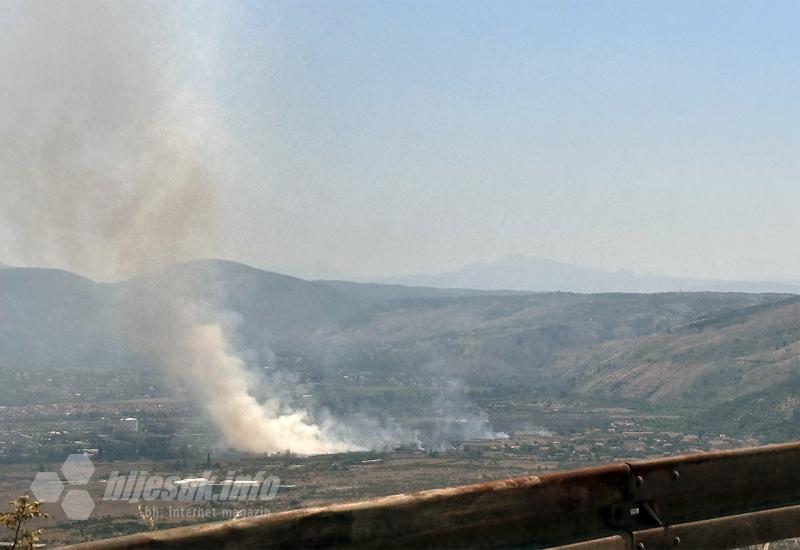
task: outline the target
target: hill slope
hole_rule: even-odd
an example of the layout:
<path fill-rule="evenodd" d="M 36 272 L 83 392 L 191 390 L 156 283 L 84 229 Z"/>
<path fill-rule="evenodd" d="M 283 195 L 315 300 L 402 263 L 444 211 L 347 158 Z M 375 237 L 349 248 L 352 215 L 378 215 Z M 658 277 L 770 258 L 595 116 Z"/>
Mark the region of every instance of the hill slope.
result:
<path fill-rule="evenodd" d="M 596 348 L 606 342 L 625 341 L 645 335 L 656 334 L 712 316 L 730 314 L 744 308 L 782 299 L 775 295 L 733 294 L 598 294 L 590 295 L 554 293 L 550 294 L 500 295 L 428 299 L 395 303 L 372 311 L 367 321 L 349 326 L 327 336 L 324 342 L 325 353 L 362 371 L 376 372 L 383 368 L 401 374 L 472 377 L 495 383 L 523 382 L 540 388 L 552 386 L 559 377 L 559 359 L 570 351 Z"/>
<path fill-rule="evenodd" d="M 487 293 L 483 292 L 456 292 L 373 285 L 315 282 L 263 271 L 233 262 L 206 260 L 177 265 L 132 280 L 114 284 L 100 284 L 68 272 L 52 269 L 10 268 L 0 271 L 0 363 L 29 367 L 80 366 L 95 368 L 137 366 L 139 361 L 125 351 L 126 313 L 134 303 L 138 307 L 173 289 L 188 290 L 199 301 L 213 305 L 221 312 L 233 314 L 238 317 L 238 344 L 244 349 L 265 349 L 278 344 L 288 347 L 305 347 L 321 332 L 335 332 L 339 327 L 369 321 L 369 311 L 383 303 L 401 299 L 457 294 L 463 296 Z"/>
<path fill-rule="evenodd" d="M 108 288 L 68 272 L 58 270 L 9 268 L 0 271 L 0 363 L 29 367 L 44 366 L 96 366 L 110 364 L 120 365 L 124 362 L 119 321 L 113 313 Z"/>
<path fill-rule="evenodd" d="M 655 403 L 680 403 L 685 406 L 707 406 L 737 400 L 782 387 L 793 382 L 800 372 L 800 298 L 793 298 L 717 315 L 668 331 L 632 339 L 607 343 L 594 349 L 575 351 L 562 357 L 558 366 L 562 387 L 572 387 L 580 394 L 643 399 Z"/>
<path fill-rule="evenodd" d="M 11 269 L 0 271 L 0 362 L 28 365 L 79 365 L 97 367 L 135 363 L 124 351 L 125 311 L 132 303 L 140 304 L 174 288 L 191 289 L 197 299 L 240 317 L 238 346 L 246 350 L 266 350 L 277 345 L 283 349 L 311 351 L 322 363 L 353 362 L 361 368 L 378 374 L 386 363 L 415 374 L 433 364 L 443 373 L 466 377 L 502 374 L 523 379 L 538 378 L 557 354 L 577 348 L 659 332 L 712 315 L 781 299 L 778 295 L 729 294 L 595 295 L 521 293 L 451 290 L 340 282 L 311 282 L 230 262 L 207 260 L 178 265 L 126 282 L 102 285 L 63 271 L 40 269 Z"/>
<path fill-rule="evenodd" d="M 233 312 L 241 317 L 239 329 L 267 338 L 289 339 L 304 338 L 324 328 L 333 326 L 361 312 L 364 307 L 351 297 L 329 286 L 289 276 L 260 270 L 235 262 L 215 260 L 203 260 L 176 265 L 136 279 L 116 285 L 118 294 L 124 299 L 135 299 L 139 296 L 150 294 L 158 295 L 159 289 L 179 289 L 194 296 L 197 301 L 210 303 L 222 312 Z"/>

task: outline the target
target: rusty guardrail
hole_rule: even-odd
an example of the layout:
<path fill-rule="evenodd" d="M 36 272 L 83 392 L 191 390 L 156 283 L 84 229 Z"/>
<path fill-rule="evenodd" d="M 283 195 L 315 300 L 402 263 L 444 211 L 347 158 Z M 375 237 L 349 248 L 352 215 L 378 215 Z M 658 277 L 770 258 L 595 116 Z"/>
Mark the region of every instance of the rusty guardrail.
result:
<path fill-rule="evenodd" d="M 800 443 L 787 444 L 619 463 L 564 472 L 392 496 L 358 502 L 285 512 L 258 517 L 157 531 L 79 544 L 70 548 L 85 550 L 124 550 L 138 548 L 434 548 L 527 546 L 581 549 L 731 548 L 800 536 Z"/>

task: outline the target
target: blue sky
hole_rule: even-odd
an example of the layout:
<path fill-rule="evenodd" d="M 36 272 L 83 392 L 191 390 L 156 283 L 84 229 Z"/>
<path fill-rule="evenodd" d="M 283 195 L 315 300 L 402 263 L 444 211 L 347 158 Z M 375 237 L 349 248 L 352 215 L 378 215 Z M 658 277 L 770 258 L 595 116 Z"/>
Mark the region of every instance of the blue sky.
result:
<path fill-rule="evenodd" d="M 301 271 L 298 266 L 318 265 L 325 272 L 365 276 L 438 271 L 513 253 L 601 267 L 697 277 L 800 280 L 800 255 L 793 253 L 800 228 L 800 119 L 800 41 L 797 34 L 798 2 L 695 1 L 691 2 L 574 2 L 561 0 L 545 2 L 176 2 L 176 32 L 185 47 L 178 49 L 188 86 L 209 98 L 219 123 L 228 134 L 221 185 L 222 213 L 214 255 L 243 261 L 268 269 Z"/>
<path fill-rule="evenodd" d="M 262 198 L 232 210 L 240 215 L 230 228 L 237 235 L 245 225 L 256 235 L 277 237 L 243 245 L 248 259 L 266 266 L 323 262 L 345 272 L 382 274 L 403 271 L 433 271 L 516 252 L 605 267 L 719 278 L 800 278 L 800 261 L 789 252 L 799 229 L 795 214 L 800 194 L 798 176 L 800 53 L 796 28 L 800 4 L 768 2 L 552 2 L 389 2 L 257 3 L 242 5 L 227 20 L 222 57 L 231 63 L 219 83 L 231 128 L 253 152 L 252 164 L 240 180 L 241 195 Z"/>

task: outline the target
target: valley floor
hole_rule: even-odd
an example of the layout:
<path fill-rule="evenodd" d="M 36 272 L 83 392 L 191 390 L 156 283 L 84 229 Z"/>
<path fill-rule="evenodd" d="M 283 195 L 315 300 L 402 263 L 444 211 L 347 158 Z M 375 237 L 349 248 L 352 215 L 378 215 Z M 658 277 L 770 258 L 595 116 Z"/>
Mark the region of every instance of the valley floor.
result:
<path fill-rule="evenodd" d="M 478 388 L 466 388 L 471 408 L 484 411 L 496 437 L 484 439 L 439 441 L 436 445 L 411 445 L 382 451 L 303 457 L 287 452 L 251 456 L 218 448 L 215 434 L 199 411 L 190 402 L 157 396 L 94 402 L 77 399 L 62 403 L 2 407 L 3 423 L 0 432 L 4 452 L 0 466 L 0 502 L 28 492 L 32 480 L 38 471 L 57 471 L 67 454 L 90 448 L 96 470 L 86 488 L 98 505 L 88 521 L 68 521 L 58 503 L 44 505 L 51 517 L 39 523 L 45 530 L 44 541 L 50 544 L 82 541 L 142 531 L 257 514 L 532 474 L 627 459 L 754 445 L 764 442 L 764 438 L 746 434 L 732 435 L 691 432 L 683 414 L 654 413 L 626 407 L 537 398 L 522 392 L 502 398 L 506 394 Z M 113 470 L 123 474 L 146 471 L 151 475 L 189 477 L 223 476 L 233 470 L 251 474 L 260 470 L 281 480 L 276 498 L 263 502 L 242 503 L 153 501 L 147 502 L 108 501 L 101 499 Z M 396 423 L 416 426 L 420 432 L 437 423 L 436 410 L 404 408 L 391 410 Z M 140 427 L 138 433 L 122 433 L 116 428 L 119 417 L 136 417 Z M 385 392 L 386 388 L 362 388 L 356 393 Z M 327 392 L 351 394 L 353 389 L 327 388 Z M 403 399 L 420 388 L 406 389 Z"/>

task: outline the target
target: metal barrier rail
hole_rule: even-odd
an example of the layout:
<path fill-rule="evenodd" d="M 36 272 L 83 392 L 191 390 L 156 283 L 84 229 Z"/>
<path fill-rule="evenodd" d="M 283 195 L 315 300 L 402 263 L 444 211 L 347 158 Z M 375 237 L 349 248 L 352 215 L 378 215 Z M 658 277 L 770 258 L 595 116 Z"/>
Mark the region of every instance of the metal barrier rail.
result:
<path fill-rule="evenodd" d="M 544 547 L 563 546 L 572 549 L 730 548 L 800 536 L 800 476 L 800 443 L 778 445 L 644 460 L 451 488 L 404 494 L 357 502 L 151 532 L 79 544 L 69 548 L 115 550 L 139 548 L 370 548 Z"/>

